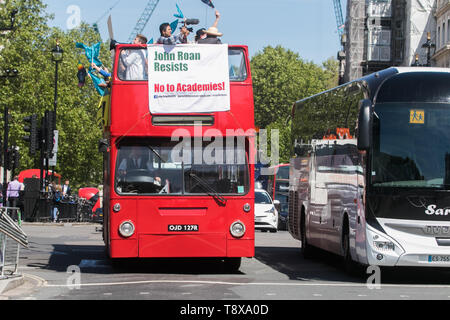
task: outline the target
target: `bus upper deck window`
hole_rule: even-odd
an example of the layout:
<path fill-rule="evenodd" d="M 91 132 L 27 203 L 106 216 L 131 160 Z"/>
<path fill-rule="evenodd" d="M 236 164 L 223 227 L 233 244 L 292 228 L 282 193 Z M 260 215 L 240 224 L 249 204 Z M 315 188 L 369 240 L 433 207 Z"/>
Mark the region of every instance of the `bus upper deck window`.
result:
<path fill-rule="evenodd" d="M 144 81 L 148 80 L 147 54 L 147 49 L 130 49 L 125 49 L 120 52 L 119 62 L 117 71 L 119 79 L 126 81 Z"/>
<path fill-rule="evenodd" d="M 229 49 L 228 58 L 229 56 L 229 73 L 230 81 L 245 81 L 247 78 L 247 70 L 246 65 L 245 56 L 243 51 L 239 49 Z"/>

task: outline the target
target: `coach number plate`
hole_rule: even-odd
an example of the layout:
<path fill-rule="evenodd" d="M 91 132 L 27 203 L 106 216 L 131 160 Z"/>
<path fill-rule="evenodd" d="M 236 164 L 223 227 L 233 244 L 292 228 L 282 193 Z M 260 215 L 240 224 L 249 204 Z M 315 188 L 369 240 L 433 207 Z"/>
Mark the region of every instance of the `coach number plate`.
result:
<path fill-rule="evenodd" d="M 198 232 L 199 230 L 199 226 L 197 225 L 169 225 L 168 227 L 168 231 L 171 232 Z"/>
<path fill-rule="evenodd" d="M 428 257 L 428 261 L 431 263 L 435 262 L 446 263 L 450 263 L 450 256 L 444 255 L 431 255 Z"/>

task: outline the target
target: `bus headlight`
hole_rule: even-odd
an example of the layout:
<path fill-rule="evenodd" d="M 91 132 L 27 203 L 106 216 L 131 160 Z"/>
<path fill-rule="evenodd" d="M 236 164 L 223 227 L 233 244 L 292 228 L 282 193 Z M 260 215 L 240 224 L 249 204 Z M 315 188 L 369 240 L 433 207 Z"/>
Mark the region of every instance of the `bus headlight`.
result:
<path fill-rule="evenodd" d="M 120 225 L 119 230 L 120 234 L 124 237 L 127 238 L 131 237 L 134 233 L 135 232 L 135 228 L 134 224 L 130 221 L 125 221 Z"/>
<path fill-rule="evenodd" d="M 231 235 L 236 238 L 240 238 L 244 236 L 246 229 L 244 223 L 243 223 L 240 221 L 236 221 L 231 225 L 230 230 Z"/>
<path fill-rule="evenodd" d="M 243 208 L 243 210 L 247 213 L 251 211 L 251 205 L 248 203 L 246 203 Z"/>

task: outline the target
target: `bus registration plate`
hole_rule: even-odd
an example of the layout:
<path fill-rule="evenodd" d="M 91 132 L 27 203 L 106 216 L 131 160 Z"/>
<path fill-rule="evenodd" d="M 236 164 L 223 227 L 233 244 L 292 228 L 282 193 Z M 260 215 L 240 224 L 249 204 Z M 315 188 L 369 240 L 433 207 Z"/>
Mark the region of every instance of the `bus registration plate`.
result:
<path fill-rule="evenodd" d="M 168 231 L 171 232 L 198 232 L 199 230 L 199 226 L 197 225 L 168 225 Z"/>
<path fill-rule="evenodd" d="M 450 256 L 444 255 L 429 255 L 428 258 L 428 262 L 433 263 L 439 262 L 450 263 Z"/>

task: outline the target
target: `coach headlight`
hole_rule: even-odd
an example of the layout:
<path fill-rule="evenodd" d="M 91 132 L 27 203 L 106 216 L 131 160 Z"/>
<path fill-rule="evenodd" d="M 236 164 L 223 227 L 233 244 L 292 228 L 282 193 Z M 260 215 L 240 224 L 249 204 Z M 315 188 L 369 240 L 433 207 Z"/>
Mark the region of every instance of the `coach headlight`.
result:
<path fill-rule="evenodd" d="M 124 237 L 127 238 L 131 237 L 134 233 L 135 232 L 135 228 L 134 224 L 130 221 L 125 221 L 120 225 L 119 230 L 120 234 Z"/>
<path fill-rule="evenodd" d="M 236 221 L 231 225 L 230 230 L 231 235 L 236 238 L 240 238 L 244 236 L 246 229 L 244 223 L 243 223 L 240 221 Z"/>
<path fill-rule="evenodd" d="M 400 256 L 405 252 L 399 243 L 392 238 L 386 234 L 379 231 L 368 225 L 366 229 L 366 236 L 368 247 L 367 255 L 369 264 L 380 265 L 394 266 L 398 261 Z"/>

